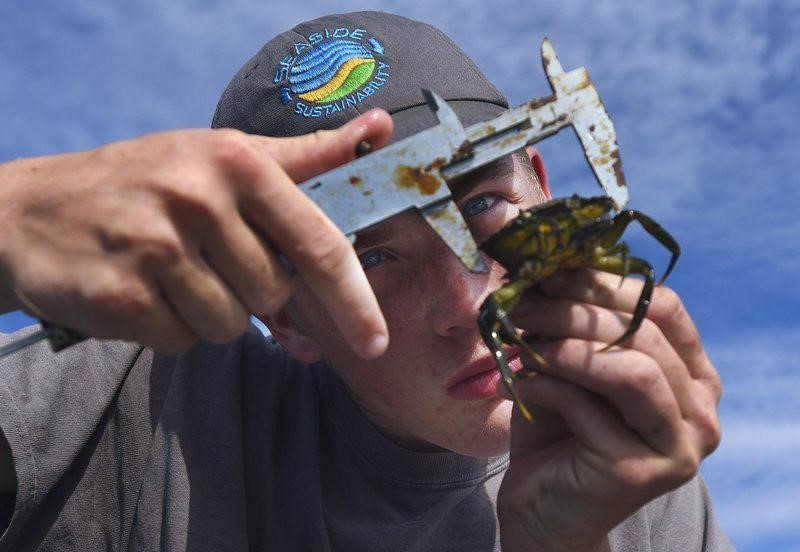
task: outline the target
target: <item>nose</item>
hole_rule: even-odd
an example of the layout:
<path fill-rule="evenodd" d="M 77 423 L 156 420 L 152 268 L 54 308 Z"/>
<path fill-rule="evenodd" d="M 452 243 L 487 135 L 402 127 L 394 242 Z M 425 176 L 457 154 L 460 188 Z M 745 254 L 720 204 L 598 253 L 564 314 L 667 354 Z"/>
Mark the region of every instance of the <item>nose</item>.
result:
<path fill-rule="evenodd" d="M 429 284 L 435 292 L 428 314 L 428 321 L 433 331 L 439 336 L 450 337 L 477 331 L 477 319 L 481 305 L 488 294 L 500 285 L 499 264 L 484 255 L 484 259 L 490 269 L 489 273 L 473 273 L 463 265 L 455 254 L 442 242 L 435 260 L 428 263 L 430 274 Z"/>

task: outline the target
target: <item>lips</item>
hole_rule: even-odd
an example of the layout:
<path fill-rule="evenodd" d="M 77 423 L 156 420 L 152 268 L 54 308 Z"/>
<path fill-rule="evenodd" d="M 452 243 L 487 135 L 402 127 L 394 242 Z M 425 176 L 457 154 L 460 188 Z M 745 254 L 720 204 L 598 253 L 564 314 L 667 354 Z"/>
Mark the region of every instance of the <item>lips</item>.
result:
<path fill-rule="evenodd" d="M 465 400 L 473 400 L 482 399 L 497 395 L 496 386 L 500 378 L 493 356 L 487 355 L 468 365 L 454 377 L 447 389 L 448 395 L 454 398 Z M 510 367 L 514 372 L 522 368 L 519 357 L 519 347 L 514 346 L 506 348 L 505 353 Z"/>

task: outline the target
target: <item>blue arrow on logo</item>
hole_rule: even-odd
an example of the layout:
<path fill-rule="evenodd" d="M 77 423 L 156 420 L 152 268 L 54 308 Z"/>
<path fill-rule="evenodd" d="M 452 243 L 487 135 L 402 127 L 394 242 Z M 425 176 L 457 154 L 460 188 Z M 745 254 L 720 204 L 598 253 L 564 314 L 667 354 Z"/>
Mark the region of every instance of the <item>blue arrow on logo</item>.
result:
<path fill-rule="evenodd" d="M 368 40 L 368 42 L 370 46 L 373 50 L 374 51 L 379 54 L 384 54 L 384 49 L 382 45 L 377 41 L 375 37 L 373 37 Z"/>

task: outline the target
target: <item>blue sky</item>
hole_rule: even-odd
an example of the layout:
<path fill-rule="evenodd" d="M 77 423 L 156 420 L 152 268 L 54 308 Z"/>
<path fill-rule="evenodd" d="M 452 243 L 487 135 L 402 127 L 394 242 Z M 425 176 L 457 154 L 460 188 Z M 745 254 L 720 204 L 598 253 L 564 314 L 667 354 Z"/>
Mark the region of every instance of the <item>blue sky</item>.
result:
<path fill-rule="evenodd" d="M 800 141 L 800 2 L 760 0 L 688 2 L 539 1 L 443 2 L 260 2 L 245 0 L 34 1 L 0 3 L 0 160 L 78 150 L 165 129 L 208 126 L 218 96 L 235 70 L 269 38 L 303 20 L 325 13 L 379 8 L 434 23 L 455 39 L 514 104 L 550 93 L 539 63 L 538 46 L 549 35 L 566 70 L 586 65 L 616 125 L 633 208 L 644 210 L 668 228 L 683 246 L 683 255 L 668 283 L 682 295 L 723 378 L 726 387 L 721 409 L 725 432 L 722 446 L 704 466 L 722 525 L 740 550 L 800 551 L 800 318 L 800 294 L 795 287 L 800 276 L 800 222 L 796 217 L 800 191 L 792 174 Z M 574 135 L 565 131 L 540 145 L 547 162 L 555 195 L 597 193 Z M 629 237 L 633 250 L 663 266 L 666 256 L 653 241 L 634 230 Z M 24 322 L 20 315 L 0 316 L 0 331 L 9 331 Z"/>

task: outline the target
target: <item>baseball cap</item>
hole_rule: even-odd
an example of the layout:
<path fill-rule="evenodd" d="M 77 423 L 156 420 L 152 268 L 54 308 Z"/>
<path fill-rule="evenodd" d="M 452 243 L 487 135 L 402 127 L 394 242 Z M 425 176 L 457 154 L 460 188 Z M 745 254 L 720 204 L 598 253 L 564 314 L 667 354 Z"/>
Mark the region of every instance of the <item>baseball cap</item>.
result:
<path fill-rule="evenodd" d="M 437 124 L 437 118 L 426 103 L 421 89 L 429 89 L 447 100 L 465 126 L 490 119 L 509 107 L 507 100 L 488 80 L 469 57 L 440 30 L 428 24 L 389 13 L 364 11 L 353 13 L 330 15 L 302 23 L 272 39 L 236 73 L 221 96 L 212 121 L 212 128 L 235 128 L 248 133 L 269 136 L 295 136 L 319 130 L 336 128 L 372 108 L 381 107 L 391 114 L 395 127 L 392 142 Z"/>

